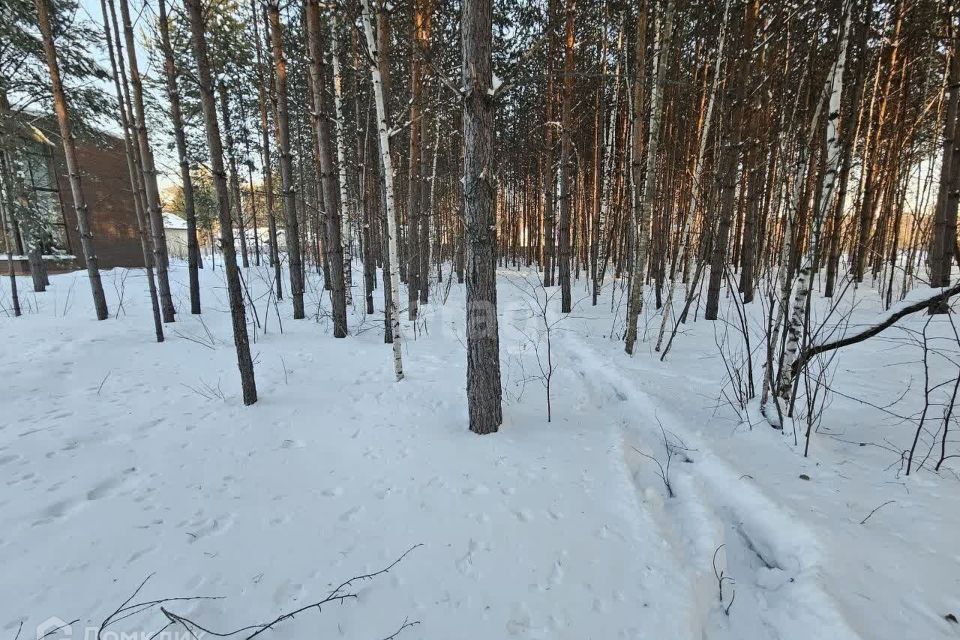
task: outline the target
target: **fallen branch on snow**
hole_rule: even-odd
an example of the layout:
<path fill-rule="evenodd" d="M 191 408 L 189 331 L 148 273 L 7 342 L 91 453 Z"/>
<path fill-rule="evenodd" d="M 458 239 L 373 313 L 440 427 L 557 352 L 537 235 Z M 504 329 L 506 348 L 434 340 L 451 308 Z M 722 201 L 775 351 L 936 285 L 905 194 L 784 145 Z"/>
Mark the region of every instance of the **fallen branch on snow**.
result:
<path fill-rule="evenodd" d="M 280 615 L 269 622 L 245 626 L 228 632 L 218 632 L 208 629 L 193 621 L 170 611 L 161 605 L 160 609 L 169 622 L 155 636 L 172 626 L 179 624 L 195 638 L 197 630 L 219 638 L 232 637 L 242 633 L 251 632 L 243 636 L 243 640 L 251 640 L 274 626 L 299 614 L 314 609 L 321 611 L 323 605 L 357 598 L 357 593 L 343 591 L 356 582 L 372 579 L 388 572 L 398 564 L 411 552 L 423 544 L 417 544 L 411 547 L 389 565 L 384 568 L 372 573 L 356 576 L 345 581 L 330 592 L 325 598 L 294 610 Z M 411 622 L 405 620 L 402 626 L 384 640 L 390 640 L 397 637 L 404 629 L 419 624 L 419 620 Z"/>
<path fill-rule="evenodd" d="M 883 319 L 854 334 L 835 340 L 817 345 L 812 345 L 805 349 L 793 365 L 795 377 L 810 360 L 816 355 L 861 342 L 877 335 L 903 318 L 914 313 L 928 308 L 933 304 L 944 301 L 960 293 L 960 280 L 951 287 L 936 289 L 936 293 L 932 295 L 911 303 L 903 304 L 887 313 Z"/>

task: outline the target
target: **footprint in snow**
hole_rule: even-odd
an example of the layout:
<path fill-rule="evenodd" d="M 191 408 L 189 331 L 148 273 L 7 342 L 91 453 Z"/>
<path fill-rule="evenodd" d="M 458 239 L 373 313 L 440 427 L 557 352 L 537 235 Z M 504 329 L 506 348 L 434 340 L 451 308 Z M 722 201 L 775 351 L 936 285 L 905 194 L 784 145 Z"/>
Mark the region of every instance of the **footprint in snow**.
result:
<path fill-rule="evenodd" d="M 533 514 L 530 510 L 526 509 L 520 509 L 513 512 L 518 521 L 526 523 L 532 521 L 534 518 Z"/>
<path fill-rule="evenodd" d="M 193 543 L 205 537 L 222 534 L 232 528 L 235 518 L 235 514 L 226 514 L 217 518 L 209 518 L 193 522 L 187 534 L 190 538 L 190 542 Z"/>
<path fill-rule="evenodd" d="M 0 466 L 6 465 L 6 464 L 17 461 L 23 457 L 18 454 L 7 454 L 0 456 Z"/>
<path fill-rule="evenodd" d="M 352 521 L 361 514 L 365 510 L 363 506 L 358 505 L 346 511 L 339 516 L 340 521 L 344 522 L 348 522 Z"/>
<path fill-rule="evenodd" d="M 480 484 L 476 486 L 462 490 L 465 495 L 484 495 L 489 494 L 490 490 L 486 485 Z"/>
<path fill-rule="evenodd" d="M 66 517 L 71 514 L 80 509 L 83 503 L 76 499 L 71 498 L 55 502 L 49 505 L 41 511 L 41 518 L 33 522 L 31 526 L 39 526 L 48 524 Z"/>
<path fill-rule="evenodd" d="M 475 568 L 473 560 L 474 554 L 479 548 L 477 542 L 471 539 L 468 545 L 468 549 L 465 555 L 457 560 L 455 565 L 457 569 L 462 575 L 475 579 L 479 578 L 480 572 Z"/>
<path fill-rule="evenodd" d="M 127 478 L 137 470 L 134 466 L 125 470 L 122 475 L 115 476 L 99 483 L 86 493 L 87 500 L 92 501 L 110 497 L 116 494 L 123 485 L 127 483 Z"/>

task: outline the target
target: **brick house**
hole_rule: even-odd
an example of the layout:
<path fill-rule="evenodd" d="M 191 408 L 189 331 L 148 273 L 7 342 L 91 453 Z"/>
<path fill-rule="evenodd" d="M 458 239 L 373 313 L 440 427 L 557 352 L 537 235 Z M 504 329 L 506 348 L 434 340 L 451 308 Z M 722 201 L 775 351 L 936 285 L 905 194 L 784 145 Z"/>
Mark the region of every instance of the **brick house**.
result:
<path fill-rule="evenodd" d="M 77 137 L 76 144 L 82 177 L 81 184 L 90 215 L 94 246 L 102 269 L 117 267 L 140 267 L 144 265 L 134 206 L 134 195 L 130 187 L 123 140 L 108 134 L 100 133 L 96 136 Z M 50 143 L 23 136 L 24 145 L 21 154 L 36 204 L 46 215 L 51 231 L 43 252 L 49 269 L 57 271 L 83 268 L 75 211 L 63 151 L 55 127 L 36 124 L 49 138 Z M 24 257 L 23 239 L 18 233 L 14 235 L 16 253 Z M 25 258 L 16 261 L 20 271 L 28 274 L 29 268 Z"/>

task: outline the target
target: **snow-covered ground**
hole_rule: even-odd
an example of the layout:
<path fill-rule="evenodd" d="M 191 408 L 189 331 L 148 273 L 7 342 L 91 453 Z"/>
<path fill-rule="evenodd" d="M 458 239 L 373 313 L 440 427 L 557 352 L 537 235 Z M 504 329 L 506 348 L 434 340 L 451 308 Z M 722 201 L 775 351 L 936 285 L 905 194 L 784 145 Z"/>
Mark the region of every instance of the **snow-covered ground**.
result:
<path fill-rule="evenodd" d="M 413 547 L 389 572 L 345 587 L 356 598 L 306 611 L 263 632 L 277 638 L 384 639 L 411 622 L 397 637 L 426 640 L 675 638 L 696 640 L 958 638 L 960 630 L 947 616 L 960 616 L 960 480 L 948 467 L 903 476 L 898 452 L 910 445 L 914 428 L 890 416 L 911 414 L 923 397 L 919 348 L 906 342 L 928 319 L 916 316 L 881 337 L 843 350 L 837 358 L 834 392 L 805 459 L 791 428 L 779 433 L 759 422 L 754 404 L 742 420 L 720 396 L 726 372 L 716 342 L 727 323 L 699 321 L 682 329 L 665 364 L 651 348 L 660 317 L 646 304 L 646 340 L 631 359 L 615 338 L 620 289 L 606 290 L 593 308 L 582 283 L 576 285 L 574 313 L 565 318 L 551 311 L 552 421 L 548 423 L 536 352 L 541 326 L 531 313 L 535 274 L 504 269 L 498 274 L 505 405 L 503 427 L 497 435 L 477 437 L 466 429 L 463 287 L 440 285 L 415 325 L 404 320 L 406 380 L 394 382 L 390 349 L 382 341 L 382 315 L 367 319 L 354 308 L 349 339 L 335 340 L 315 278 L 307 297 L 310 320 L 292 321 L 287 299 L 275 310 L 265 292 L 268 269 L 248 271 L 260 322 L 253 347 L 260 401 L 242 406 L 221 270 L 202 272 L 204 314 L 190 317 L 184 267 L 171 270 L 180 315 L 162 345 L 154 342 L 143 273 L 121 269 L 103 273 L 112 319 L 96 322 L 84 273 L 58 274 L 46 294 L 24 294 L 25 315 L 17 320 L 0 314 L 0 479 L 0 637 L 33 638 L 71 620 L 70 637 L 94 638 L 101 623 L 122 607 L 167 598 L 198 598 L 122 610 L 102 638 L 147 638 L 179 615 L 218 633 L 267 622 L 322 599 L 347 578 L 381 570 Z M 879 312 L 877 295 L 864 288 L 851 321 L 867 322 Z M 664 433 L 671 443 L 670 498 L 656 463 L 667 465 Z M 927 329 L 931 335 L 951 337 L 950 320 L 938 316 Z M 885 407 L 909 387 L 907 396 L 886 413 L 844 395 Z M 172 625 L 161 638 L 189 638 L 182 626 Z M 953 366 L 942 356 L 933 371 L 943 379 Z M 9 308 L 8 282 L 3 279 L 0 302 Z"/>

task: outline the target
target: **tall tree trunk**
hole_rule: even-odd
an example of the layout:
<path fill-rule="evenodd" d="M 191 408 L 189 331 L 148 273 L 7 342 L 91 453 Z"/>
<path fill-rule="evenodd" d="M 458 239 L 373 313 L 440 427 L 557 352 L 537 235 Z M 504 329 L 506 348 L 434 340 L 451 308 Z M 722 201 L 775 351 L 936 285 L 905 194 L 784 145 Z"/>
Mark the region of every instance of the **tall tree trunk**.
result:
<path fill-rule="evenodd" d="M 571 291 L 571 260 L 575 259 L 571 254 L 572 180 L 572 113 L 574 62 L 574 34 L 575 0 L 566 0 L 565 13 L 565 47 L 561 121 L 560 202 L 560 212 L 558 242 L 558 268 L 561 291 L 561 311 L 566 314 L 571 311 L 572 300 Z"/>
<path fill-rule="evenodd" d="M 110 61 L 124 143 L 125 155 L 130 183 L 134 198 L 134 206 L 145 269 L 147 277 L 156 337 L 158 342 L 164 341 L 163 326 L 154 271 L 152 245 L 149 223 L 146 217 L 144 194 L 142 183 L 142 175 L 137 169 L 135 158 L 135 144 L 126 106 L 128 101 L 123 89 L 124 84 L 121 80 L 121 73 L 114 50 L 111 28 L 111 16 L 115 17 L 112 7 L 109 16 L 106 0 L 101 0 L 101 8 L 104 24 L 105 39 Z"/>
<path fill-rule="evenodd" d="M 423 105 L 422 92 L 423 26 L 425 19 L 424 0 L 413 0 L 413 21 L 414 41 L 411 48 L 410 69 L 410 84 L 411 88 L 410 109 L 407 210 L 407 277 L 408 299 L 408 318 L 412 320 L 416 319 L 418 310 L 419 290 L 421 283 L 419 247 L 419 233 L 421 210 L 421 174 L 422 113 Z"/>
<path fill-rule="evenodd" d="M 957 214 L 960 201 L 960 118 L 960 56 L 957 45 L 958 27 L 955 16 L 956 11 L 947 11 L 946 37 L 948 62 L 946 104 L 938 194 L 934 214 L 929 256 L 930 282 L 931 287 L 949 286 L 952 266 L 954 247 L 957 237 Z M 929 307 L 930 314 L 949 313 L 949 302 L 945 299 Z"/>
<path fill-rule="evenodd" d="M 463 56 L 462 75 L 464 91 L 464 216 L 466 224 L 466 288 L 467 390 L 470 431 L 480 434 L 496 432 L 502 421 L 501 388 L 496 281 L 496 231 L 494 206 L 495 190 L 493 179 L 493 121 L 495 96 L 491 95 L 492 75 L 492 0 L 464 0 L 461 19 Z"/>
<path fill-rule="evenodd" d="M 185 0 L 185 6 L 189 16 L 193 47 L 197 63 L 199 85 L 216 200 L 221 236 L 221 249 L 223 253 L 234 339 L 237 355 L 244 404 L 249 405 L 257 402 L 257 392 L 246 324 L 245 310 L 233 241 L 232 222 L 229 209 L 229 199 L 215 96 L 207 49 L 204 20 L 201 11 L 200 0 Z"/>
<path fill-rule="evenodd" d="M 364 275 L 365 309 L 367 315 L 372 315 L 374 311 L 374 290 L 376 286 L 376 230 L 378 226 L 378 214 L 380 210 L 379 194 L 381 181 L 376 170 L 377 162 L 371 166 L 366 162 L 361 162 L 362 178 L 360 182 L 361 187 L 363 224 L 362 228 Z M 363 153 L 359 155 L 365 159 L 377 156 L 374 148 L 377 143 L 370 137 L 371 119 L 368 109 L 365 119 L 363 145 Z M 360 113 L 358 104 L 357 114 Z M 355 68 L 360 68 L 358 63 Z"/>
<path fill-rule="evenodd" d="M 254 30 L 258 97 L 261 132 L 261 162 L 268 229 L 269 261 L 274 270 L 274 284 L 277 300 L 282 299 L 282 271 L 279 254 L 274 206 L 274 197 L 273 176 L 270 141 L 270 125 L 268 115 L 267 81 L 265 76 L 269 73 L 271 87 L 273 83 L 273 72 L 265 72 L 262 51 L 263 42 L 259 33 L 259 13 L 257 9 L 257 0 L 251 0 L 251 10 Z M 264 6 L 264 23 L 267 23 Z M 265 39 L 270 39 L 265 32 Z"/>
<path fill-rule="evenodd" d="M 437 151 L 439 144 L 439 117 L 435 114 L 430 114 L 434 119 L 433 147 L 422 145 L 421 162 L 421 223 L 419 236 L 420 240 L 420 272 L 421 276 L 420 297 L 419 301 L 421 305 L 428 302 L 429 294 L 431 251 L 432 247 L 435 243 L 436 226 L 433 200 L 436 175 Z M 432 164 L 430 164 L 430 176 L 425 177 L 430 160 L 432 148 Z M 429 19 L 426 27 L 429 30 Z M 429 31 L 426 38 L 429 40 Z M 428 122 L 427 117 L 423 121 Z"/>
<path fill-rule="evenodd" d="M 352 305 L 352 257 L 353 243 L 351 222 L 356 219 L 356 197 L 354 171 L 347 158 L 347 128 L 343 103 L 343 75 L 341 65 L 339 39 L 340 17 L 337 13 L 329 22 L 331 37 L 331 53 L 333 73 L 335 130 L 337 151 L 338 178 L 340 201 L 343 207 L 343 213 L 341 217 L 341 234 L 343 261 L 344 298 L 346 307 Z M 358 112 L 355 117 L 360 117 Z"/>
<path fill-rule="evenodd" d="M 757 2 L 752 0 L 747 4 L 738 46 L 733 52 L 737 55 L 735 72 L 727 81 L 727 121 L 725 129 L 721 133 L 723 137 L 717 175 L 719 207 L 716 230 L 712 237 L 707 299 L 704 318 L 708 320 L 717 320 L 719 312 L 720 292 L 728 264 L 728 249 L 731 225 L 733 221 L 738 174 L 737 170 L 741 153 L 744 123 L 746 72 L 750 65 L 759 6 Z"/>
<path fill-rule="evenodd" d="M 341 237 L 341 210 L 340 193 L 337 181 L 338 172 L 335 163 L 331 127 L 331 119 L 327 113 L 325 97 L 326 81 L 325 65 L 323 59 L 323 32 L 320 21 L 318 0 L 306 0 L 306 13 L 309 55 L 309 70 L 313 84 L 314 112 L 314 128 L 316 132 L 316 146 L 320 167 L 320 175 L 326 234 L 324 246 L 327 258 L 334 336 L 338 338 L 347 337 L 347 325 L 344 280 L 344 258 Z"/>
<path fill-rule="evenodd" d="M 793 284 L 793 299 L 791 303 L 791 315 L 787 329 L 787 335 L 778 383 L 778 394 L 782 402 L 789 403 L 793 390 L 793 366 L 799 351 L 801 337 L 807 322 L 807 304 L 812 274 L 818 260 L 821 242 L 821 236 L 825 212 L 830 203 L 836 181 L 840 152 L 840 144 L 837 133 L 837 121 L 839 117 L 844 73 L 854 1 L 846 0 L 846 14 L 838 54 L 824 89 L 825 94 L 829 91 L 829 107 L 827 112 L 825 170 L 818 205 L 811 218 L 810 236 L 802 263 Z"/>
<path fill-rule="evenodd" d="M 35 208 L 31 206 L 31 195 L 21 175 L 17 170 L 17 144 L 11 131 L 0 140 L 0 170 L 4 178 L 7 192 L 12 239 L 19 253 L 26 253 L 35 292 L 44 292 L 47 284 L 46 272 L 43 260 L 42 244 L 46 226 Z M 0 123 L 14 123 L 13 117 L 4 82 L 0 79 Z"/>
<path fill-rule="evenodd" d="M 403 379 L 401 339 L 397 302 L 399 295 L 399 261 L 397 253 L 396 222 L 392 160 L 390 150 L 389 124 L 387 118 L 385 95 L 380 69 L 381 59 L 379 55 L 378 39 L 374 31 L 372 11 L 370 4 L 371 0 L 362 0 L 362 16 L 377 115 L 377 125 L 382 173 L 385 195 L 386 223 L 384 228 L 389 258 L 389 278 L 385 288 L 389 287 L 391 292 L 389 306 L 395 373 L 398 381 Z M 386 15 L 382 14 L 377 17 L 381 21 L 387 19 Z"/>
<path fill-rule="evenodd" d="M 250 208 L 252 234 L 254 245 L 254 264 L 259 267 L 261 263 L 261 254 L 259 228 L 256 197 L 253 176 L 253 164 L 251 159 L 250 144 L 247 126 L 246 124 L 247 120 L 244 107 L 244 101 L 242 97 L 238 102 L 240 112 L 241 132 L 244 151 L 245 164 L 247 168 L 248 187 Z"/>
<path fill-rule="evenodd" d="M 240 239 L 242 265 L 245 269 L 249 267 L 249 263 L 243 214 L 242 197 L 239 183 L 238 166 L 236 158 L 236 152 L 232 130 L 232 121 L 226 83 L 221 81 L 218 86 L 224 133 L 230 173 L 229 182 L 231 209 L 234 213 Z"/>
<path fill-rule="evenodd" d="M 544 157 L 542 170 L 544 195 L 542 264 L 544 272 L 543 279 L 544 286 L 549 287 L 554 285 L 554 252 L 555 248 L 554 231 L 554 199 L 556 183 L 554 169 L 554 132 L 557 124 L 553 122 L 554 114 L 554 63 L 556 48 L 556 26 L 553 22 L 558 13 L 558 0 L 549 0 L 546 22 L 547 38 L 547 61 L 545 101 L 545 128 Z"/>
<path fill-rule="evenodd" d="M 609 233 L 607 222 L 614 193 L 614 171 L 617 161 L 618 123 L 619 105 L 625 34 L 625 13 L 622 13 L 619 28 L 613 86 L 613 103 L 609 113 L 602 153 L 598 151 L 596 157 L 597 166 L 594 171 L 600 182 L 595 186 L 596 195 L 599 200 L 596 223 L 596 228 L 593 233 L 594 246 L 592 254 L 594 258 L 593 277 L 592 304 L 596 305 L 602 287 L 609 255 L 607 237 Z M 597 108 L 598 129 L 602 129 L 601 109 Z M 602 103 L 602 90 L 598 95 L 598 102 Z M 598 130 L 597 137 L 598 143 L 602 131 Z"/>
<path fill-rule="evenodd" d="M 139 153 L 153 241 L 154 263 L 156 269 L 160 304 L 164 323 L 175 322 L 175 310 L 172 299 L 169 281 L 167 248 L 155 164 L 147 133 L 142 85 L 135 48 L 133 31 L 128 4 L 128 0 L 119 0 L 127 52 L 127 63 L 129 68 L 134 110 L 133 123 L 139 148 Z"/>
<path fill-rule="evenodd" d="M 81 177 L 73 135 L 53 37 L 49 12 L 48 0 L 35 0 L 42 39 L 51 81 L 51 87 L 55 110 L 63 145 L 67 170 L 76 213 L 82 252 L 90 282 L 95 311 L 99 321 L 108 318 L 108 311 L 98 267 L 98 261 L 93 243 L 93 236 L 90 225 L 90 216 L 81 185 Z"/>
<path fill-rule="evenodd" d="M 184 131 L 184 127 L 177 81 L 177 71 L 169 34 L 169 25 L 165 0 L 158 0 L 158 18 L 164 62 L 167 95 L 169 100 L 171 117 L 180 168 L 187 233 L 189 288 L 192 315 L 201 313 L 199 282 L 199 247 L 197 238 L 196 217 L 193 187 Z"/>
<path fill-rule="evenodd" d="M 3 196 L 0 200 L 0 226 L 4 240 L 4 244 L 7 257 L 7 266 L 10 283 L 13 308 L 15 317 L 21 316 L 21 308 L 18 293 L 14 255 L 15 251 L 14 230 L 12 225 L 14 204 L 12 188 L 12 184 L 5 165 L 0 167 L 0 190 Z"/>
<path fill-rule="evenodd" d="M 709 143 L 713 112 L 718 91 L 728 29 L 731 0 L 725 0 L 723 17 L 712 78 L 701 130 L 698 151 L 693 168 L 689 202 L 686 212 L 675 262 L 670 274 L 669 283 L 662 313 L 661 324 L 655 350 L 660 352 L 667 325 L 670 319 L 677 279 L 682 276 L 681 270 L 688 262 L 688 248 L 692 225 L 697 216 L 697 209 L 705 194 L 702 189 L 702 179 L 707 148 Z"/>
<path fill-rule="evenodd" d="M 391 27 L 386 5 L 382 0 L 372 0 L 376 3 L 378 16 L 375 27 L 375 33 L 377 41 L 375 60 L 379 71 L 382 91 L 384 112 L 383 121 L 388 127 L 390 122 L 391 68 Z M 379 226 L 380 252 L 384 281 L 388 281 L 394 265 L 399 269 L 404 269 L 403 265 L 391 260 L 391 254 L 389 250 L 389 238 L 391 234 L 396 241 L 399 237 L 400 223 L 395 206 L 392 220 L 388 220 L 386 181 L 382 162 L 380 168 L 380 222 Z M 393 315 L 399 304 L 394 295 L 395 291 L 392 286 L 384 286 L 384 343 L 392 343 L 394 335 Z M 379 114 L 377 118 L 378 146 L 380 121 Z M 396 232 L 388 233 L 391 224 Z M 399 258 L 399 247 L 396 254 Z"/>
<path fill-rule="evenodd" d="M 637 325 L 642 306 L 647 270 L 649 240 L 652 220 L 652 210 L 656 184 L 656 163 L 661 137 L 667 60 L 673 26 L 674 0 L 667 0 L 666 8 L 657 25 L 655 38 L 653 67 L 655 76 L 651 91 L 650 119 L 647 137 L 645 172 L 641 177 L 636 158 L 641 148 L 640 120 L 635 117 L 632 124 L 631 139 L 634 156 L 633 177 L 635 186 L 643 180 L 643 193 L 634 192 L 634 213 L 636 224 L 636 249 L 633 259 L 630 294 L 627 313 L 626 353 L 632 354 L 637 337 Z M 633 101 L 635 109 L 639 108 L 643 94 L 635 88 Z M 641 82 L 642 73 L 638 67 L 635 83 Z M 642 65 L 643 55 L 638 50 L 637 61 Z"/>
<path fill-rule="evenodd" d="M 294 320 L 305 318 L 304 301 L 304 281 L 300 239 L 300 226 L 297 218 L 296 193 L 294 182 L 290 139 L 288 99 L 287 92 L 287 69 L 283 47 L 283 36 L 280 19 L 279 0 L 268 0 L 269 29 L 272 46 L 276 85 L 275 92 L 278 138 L 284 214 L 286 223 L 285 239 L 289 268 Z"/>

